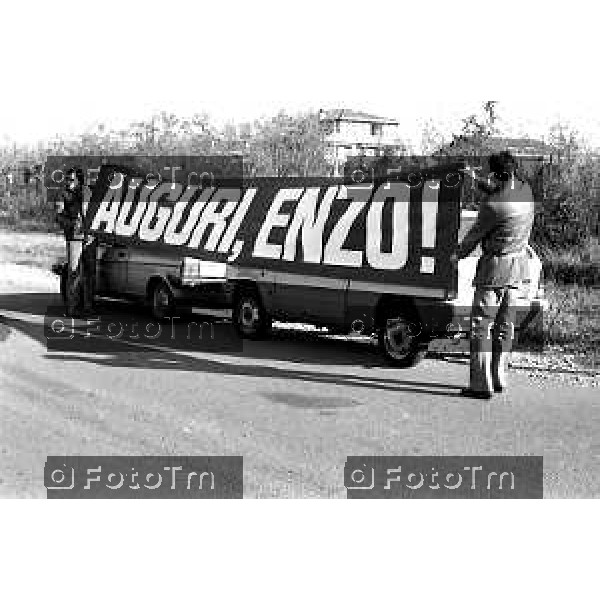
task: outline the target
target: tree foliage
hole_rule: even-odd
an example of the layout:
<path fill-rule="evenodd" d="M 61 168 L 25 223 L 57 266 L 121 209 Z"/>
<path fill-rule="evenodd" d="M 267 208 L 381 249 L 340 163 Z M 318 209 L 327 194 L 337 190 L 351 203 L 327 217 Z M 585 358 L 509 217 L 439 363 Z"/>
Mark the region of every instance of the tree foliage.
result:
<path fill-rule="evenodd" d="M 558 248 L 580 248 L 583 252 L 591 239 L 600 235 L 599 193 L 600 187 L 600 157 L 583 144 L 577 131 L 560 122 L 550 129 L 546 142 L 547 155 L 538 159 L 521 159 L 518 175 L 532 185 L 537 205 L 533 241 L 542 252 Z M 436 143 L 441 137 L 431 122 L 423 128 L 423 146 L 435 156 L 464 157 L 475 166 L 483 166 L 488 155 L 499 150 L 500 131 L 498 124 L 496 101 L 486 101 L 482 106 L 481 112 L 472 114 L 463 119 L 461 130 L 453 135 L 450 144 Z M 479 198 L 470 182 L 466 182 L 463 191 L 463 208 L 474 209 L 478 208 Z"/>
<path fill-rule="evenodd" d="M 69 139 L 58 137 L 35 149 L 20 147 L 0 148 L 0 219 L 14 226 L 22 218 L 38 220 L 51 227 L 43 198 L 42 171 L 46 156 L 51 154 L 112 156 L 117 155 L 235 155 L 244 157 L 244 175 L 255 177 L 314 176 L 328 175 L 329 167 L 326 158 L 325 131 L 321 124 L 317 113 L 288 114 L 282 111 L 272 118 L 236 125 L 229 123 L 217 128 L 204 113 L 185 118 L 163 111 L 147 119 L 134 122 L 122 129 L 110 129 L 100 123 L 94 130 Z M 34 185 L 23 179 L 26 168 L 36 173 Z"/>
<path fill-rule="evenodd" d="M 538 244 L 549 248 L 578 246 L 584 248 L 591 238 L 600 234 L 599 227 L 600 218 L 599 207 L 600 173 L 600 158 L 584 145 L 576 131 L 561 123 L 557 123 L 550 129 L 549 142 L 552 149 L 551 161 L 544 167 L 543 180 L 543 206 L 536 218 L 536 225 L 534 236 Z"/>

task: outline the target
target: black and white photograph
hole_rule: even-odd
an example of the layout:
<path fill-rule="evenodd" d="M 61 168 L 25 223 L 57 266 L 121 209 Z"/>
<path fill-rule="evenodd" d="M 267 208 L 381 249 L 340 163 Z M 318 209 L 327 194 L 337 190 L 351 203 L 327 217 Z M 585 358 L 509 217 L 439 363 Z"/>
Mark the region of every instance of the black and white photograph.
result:
<path fill-rule="evenodd" d="M 8 6 L 2 28 L 3 63 L 0 114 L 0 510 L 14 523 L 39 518 L 68 526 L 106 517 L 123 529 L 143 516 L 229 522 L 231 540 L 248 537 L 233 522 L 274 535 L 288 524 L 313 537 L 304 554 L 331 542 L 336 519 L 374 518 L 383 539 L 400 529 L 385 520 L 413 514 L 456 523 L 472 514 L 502 531 L 502 519 L 523 530 L 529 514 L 552 521 L 552 505 L 574 515 L 600 497 L 600 113 L 597 78 L 596 20 L 587 8 L 501 3 L 478 4 L 232 3 L 61 3 Z M 321 593 L 311 595 L 338 598 L 344 588 Z M 353 593 L 370 593 L 365 581 Z M 510 553 L 526 548 L 515 539 Z"/>

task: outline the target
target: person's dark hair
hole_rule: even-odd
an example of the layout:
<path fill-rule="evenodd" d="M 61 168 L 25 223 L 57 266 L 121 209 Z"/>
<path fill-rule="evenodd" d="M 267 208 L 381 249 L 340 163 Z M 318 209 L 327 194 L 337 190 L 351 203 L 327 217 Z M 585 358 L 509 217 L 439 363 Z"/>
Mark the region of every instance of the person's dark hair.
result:
<path fill-rule="evenodd" d="M 511 153 L 507 151 L 503 151 L 496 154 L 492 154 L 489 159 L 489 163 L 490 171 L 494 173 L 497 179 L 504 181 L 510 180 L 517 168 L 517 162 Z"/>

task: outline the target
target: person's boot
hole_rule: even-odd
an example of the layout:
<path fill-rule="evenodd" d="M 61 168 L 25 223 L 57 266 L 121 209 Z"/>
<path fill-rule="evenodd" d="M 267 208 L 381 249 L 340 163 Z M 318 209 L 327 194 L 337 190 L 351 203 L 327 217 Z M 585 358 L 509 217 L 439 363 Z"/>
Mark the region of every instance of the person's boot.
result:
<path fill-rule="evenodd" d="M 506 363 L 510 352 L 503 351 L 503 344 L 501 340 L 494 340 L 493 347 L 491 368 L 493 387 L 495 393 L 502 393 L 507 388 L 506 369 Z"/>
<path fill-rule="evenodd" d="M 459 395 L 466 397 L 483 400 L 488 400 L 492 399 L 493 395 L 491 392 L 474 390 L 470 388 L 462 388 Z"/>
<path fill-rule="evenodd" d="M 487 334 L 488 328 L 487 324 L 484 320 L 480 319 L 475 322 L 470 340 L 470 378 L 469 387 L 463 388 L 459 394 L 466 397 L 484 400 L 490 400 L 493 396 L 492 388 L 491 365 L 491 341 Z"/>

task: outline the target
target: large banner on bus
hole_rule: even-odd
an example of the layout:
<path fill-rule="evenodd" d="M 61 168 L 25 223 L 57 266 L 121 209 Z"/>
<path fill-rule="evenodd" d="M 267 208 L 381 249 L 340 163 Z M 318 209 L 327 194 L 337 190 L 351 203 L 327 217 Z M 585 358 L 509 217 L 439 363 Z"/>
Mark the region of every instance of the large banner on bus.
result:
<path fill-rule="evenodd" d="M 398 163 L 381 177 L 366 177 L 353 171 L 351 176 L 335 178 L 244 178 L 242 163 L 223 157 L 88 157 L 84 171 L 96 160 L 90 185 L 93 190 L 86 214 L 86 229 L 101 240 L 154 247 L 163 251 L 252 268 L 317 276 L 451 289 L 455 287 L 455 273 L 449 258 L 457 243 L 462 181 L 461 164 L 421 168 L 414 162 Z M 47 165 L 46 172 L 50 187 L 61 178 Z M 64 158 L 59 171 L 76 161 Z"/>

